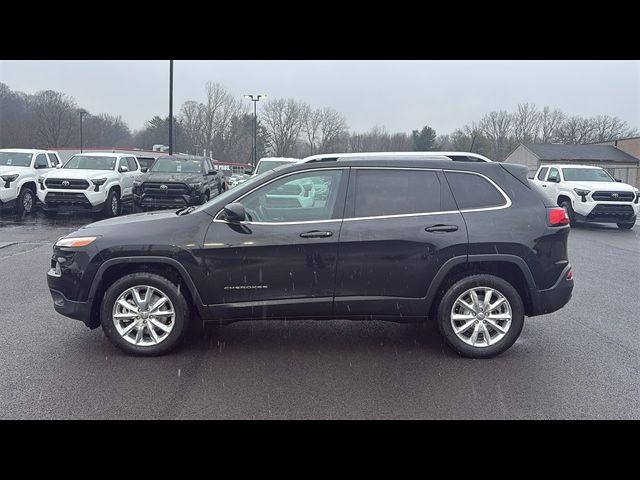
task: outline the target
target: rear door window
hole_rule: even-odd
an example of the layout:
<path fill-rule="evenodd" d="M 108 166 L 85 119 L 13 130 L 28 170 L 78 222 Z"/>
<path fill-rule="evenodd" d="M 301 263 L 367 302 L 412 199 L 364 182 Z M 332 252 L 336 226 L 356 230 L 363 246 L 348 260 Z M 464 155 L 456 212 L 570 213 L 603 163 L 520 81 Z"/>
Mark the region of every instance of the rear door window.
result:
<path fill-rule="evenodd" d="M 352 183 L 354 203 L 353 217 L 371 217 L 435 212 L 441 210 L 441 185 L 437 173 L 433 171 L 381 169 L 354 169 L 355 179 Z"/>
<path fill-rule="evenodd" d="M 460 210 L 478 209 L 504 206 L 508 203 L 504 196 L 495 186 L 482 176 L 476 174 L 464 172 L 453 172 L 447 171 L 445 174 L 455 198 L 457 205 Z"/>

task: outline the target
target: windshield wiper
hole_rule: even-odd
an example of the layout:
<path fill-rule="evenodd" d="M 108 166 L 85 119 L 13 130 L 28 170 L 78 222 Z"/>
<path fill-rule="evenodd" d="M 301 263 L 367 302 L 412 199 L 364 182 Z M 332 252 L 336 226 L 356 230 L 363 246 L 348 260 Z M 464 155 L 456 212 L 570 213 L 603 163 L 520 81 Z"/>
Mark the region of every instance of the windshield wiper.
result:
<path fill-rule="evenodd" d="M 184 207 L 176 211 L 176 215 L 182 216 L 190 213 L 198 207 L 195 206 L 192 206 L 188 207 Z"/>

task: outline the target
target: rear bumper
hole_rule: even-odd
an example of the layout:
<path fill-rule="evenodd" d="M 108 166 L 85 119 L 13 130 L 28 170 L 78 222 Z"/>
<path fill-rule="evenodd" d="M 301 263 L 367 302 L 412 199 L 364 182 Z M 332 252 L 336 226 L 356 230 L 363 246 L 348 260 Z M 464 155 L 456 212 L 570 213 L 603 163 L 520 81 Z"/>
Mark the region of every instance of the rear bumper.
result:
<path fill-rule="evenodd" d="M 566 279 L 571 271 L 571 265 L 567 265 L 556 282 L 551 288 L 543 290 L 530 289 L 531 307 L 527 313 L 529 317 L 551 313 L 558 310 L 567 304 L 571 298 L 574 284 L 573 279 Z"/>

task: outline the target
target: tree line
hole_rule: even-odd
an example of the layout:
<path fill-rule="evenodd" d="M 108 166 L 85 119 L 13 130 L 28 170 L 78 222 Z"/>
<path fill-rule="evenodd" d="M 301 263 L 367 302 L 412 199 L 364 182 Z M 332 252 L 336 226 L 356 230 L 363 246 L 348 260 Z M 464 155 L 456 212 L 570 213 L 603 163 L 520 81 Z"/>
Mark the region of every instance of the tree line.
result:
<path fill-rule="evenodd" d="M 315 108 L 303 101 L 282 98 L 267 101 L 260 108 L 257 125 L 257 158 L 268 155 L 301 158 L 312 154 L 339 152 L 452 150 L 478 153 L 498 161 L 502 160 L 520 143 L 556 143 L 579 144 L 603 142 L 636 135 L 638 131 L 619 118 L 606 115 L 587 117 L 566 114 L 548 106 L 538 109 L 534 104 L 522 103 L 512 112 L 502 110 L 489 112 L 481 118 L 449 133 L 439 135 L 428 124 L 411 132 L 390 132 L 383 126 L 375 126 L 366 132 L 352 132 L 344 116 L 332 107 Z M 205 86 L 204 101 L 185 101 L 174 118 L 174 151 L 192 154 L 207 154 L 224 161 L 249 162 L 252 157 L 252 114 L 247 103 L 218 83 L 208 82 Z M 11 90 L 6 84 L 0 83 L 0 148 L 23 147 L 59 148 L 79 146 L 81 108 L 72 97 L 60 92 L 49 90 L 28 94 Z M 83 144 L 90 147 L 133 147 L 149 149 L 158 144 L 168 145 L 169 117 L 153 116 L 140 130 L 132 131 L 121 116 L 88 112 L 83 117 Z"/>

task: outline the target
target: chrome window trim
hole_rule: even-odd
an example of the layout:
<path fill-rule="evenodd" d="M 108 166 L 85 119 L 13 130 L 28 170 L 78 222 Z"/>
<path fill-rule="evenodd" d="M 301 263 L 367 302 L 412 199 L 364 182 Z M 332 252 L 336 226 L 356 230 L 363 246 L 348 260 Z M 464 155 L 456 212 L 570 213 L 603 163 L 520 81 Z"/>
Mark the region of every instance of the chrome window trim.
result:
<path fill-rule="evenodd" d="M 350 167 L 339 167 L 307 169 L 289 173 L 278 177 L 256 187 L 235 200 L 234 203 L 240 200 L 256 190 L 275 181 L 290 175 L 307 172 L 331 170 L 342 170 L 349 168 L 356 170 L 409 170 L 460 173 L 480 176 L 486 180 L 501 193 L 506 202 L 503 206 L 486 207 L 445 211 L 402 214 L 387 215 L 363 217 L 357 217 L 323 220 L 291 222 L 253 222 L 249 221 L 237 222 L 242 225 L 296 225 L 354 221 L 393 218 L 414 217 L 460 213 L 467 213 L 489 211 L 504 209 L 509 208 L 512 204 L 510 197 L 505 193 L 503 189 L 487 176 L 481 173 L 463 170 L 442 169 L 411 167 L 379 167 L 354 166 Z M 230 224 L 231 222 L 217 218 L 223 212 L 223 208 L 216 213 L 213 222 Z"/>

